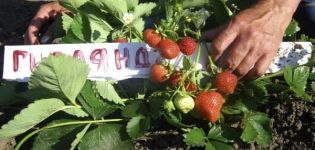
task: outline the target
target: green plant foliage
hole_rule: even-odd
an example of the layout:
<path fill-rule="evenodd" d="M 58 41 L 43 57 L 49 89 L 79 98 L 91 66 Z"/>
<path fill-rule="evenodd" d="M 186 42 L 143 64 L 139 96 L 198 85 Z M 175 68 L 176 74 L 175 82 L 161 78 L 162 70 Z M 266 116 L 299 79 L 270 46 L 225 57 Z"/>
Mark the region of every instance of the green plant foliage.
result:
<path fill-rule="evenodd" d="M 60 3 L 61 5 L 69 10 L 70 10 L 73 12 L 79 11 L 77 10 L 83 5 L 89 1 L 90 0 L 74 0 L 76 1 L 72 0 L 60 0 Z"/>
<path fill-rule="evenodd" d="M 21 101 L 21 98 L 18 97 L 16 93 L 17 93 L 17 89 L 18 83 L 16 82 L 4 82 L 0 87 L 0 105 L 2 106 L 6 106 L 11 105 L 17 103 Z"/>
<path fill-rule="evenodd" d="M 290 23 L 288 27 L 287 27 L 285 32 L 285 36 L 291 36 L 295 35 L 299 30 L 300 32 L 300 29 L 298 23 L 298 22 L 293 19 Z"/>
<path fill-rule="evenodd" d="M 230 10 L 227 6 L 223 0 L 210 0 L 210 3 L 212 7 L 215 19 L 217 23 L 221 25 L 229 20 L 231 15 L 231 11 Z"/>
<path fill-rule="evenodd" d="M 207 143 L 206 147 L 204 148 L 207 150 L 233 150 L 234 148 L 230 145 L 220 142 L 214 141 L 210 142 L 212 143 Z"/>
<path fill-rule="evenodd" d="M 244 129 L 242 134 L 241 137 L 243 141 L 250 143 L 256 142 L 258 144 L 263 147 L 267 147 L 271 144 L 272 140 L 272 133 L 271 128 L 270 126 L 271 122 L 267 115 L 263 113 L 259 112 L 249 112 L 245 114 L 244 121 Z"/>
<path fill-rule="evenodd" d="M 70 143 L 74 140 L 75 136 L 79 131 L 81 129 L 81 125 L 68 125 L 70 126 L 65 126 L 47 129 L 44 130 L 38 134 L 34 140 L 32 147 L 32 150 L 44 150 L 42 149 L 48 150 L 63 149 L 70 148 Z M 61 123 L 69 122 L 75 120 L 60 119 L 62 120 L 56 120 L 49 124 L 51 125 Z"/>
<path fill-rule="evenodd" d="M 112 84 L 106 81 L 97 81 L 96 84 L 96 88 L 99 93 L 101 97 L 111 102 L 115 102 L 113 103 L 118 104 L 124 105 L 124 103 L 114 88 Z"/>
<path fill-rule="evenodd" d="M 91 124 L 87 124 L 82 131 L 79 132 L 76 136 L 75 140 L 71 143 L 71 147 L 70 150 L 74 150 L 76 147 L 80 142 L 83 137 L 86 133 L 89 128 L 90 128 Z"/>
<path fill-rule="evenodd" d="M 86 113 L 83 109 L 75 107 L 73 107 L 68 109 L 62 110 L 68 114 L 78 117 L 87 117 L 90 115 Z"/>
<path fill-rule="evenodd" d="M 126 117 L 127 118 L 131 118 L 136 117 L 138 116 L 147 114 L 148 112 L 147 108 L 144 102 L 140 101 L 136 101 L 134 102 L 133 102 L 127 105 L 122 111 L 122 116 Z"/>
<path fill-rule="evenodd" d="M 96 119 L 100 118 L 110 114 L 116 110 L 117 108 L 115 104 L 112 104 L 106 101 L 103 101 L 98 94 L 98 92 L 95 85 L 95 82 L 88 80 L 87 80 L 83 88 L 80 93 L 78 98 L 80 102 L 86 111 Z"/>
<path fill-rule="evenodd" d="M 6 124 L 1 127 L 0 132 L 0 139 L 10 138 L 18 135 L 27 131 L 53 114 L 57 112 L 66 108 L 66 107 L 62 101 L 58 99 L 42 99 L 44 100 L 39 100 L 32 103 L 26 108 L 22 110 L 19 114 L 15 116 L 13 120 L 10 121 Z"/>
<path fill-rule="evenodd" d="M 191 7 L 198 7 L 203 6 L 208 4 L 210 2 L 207 0 L 192 0 L 194 1 L 190 0 L 184 0 L 183 2 L 183 6 L 184 8 Z"/>
<path fill-rule="evenodd" d="M 223 142 L 232 142 L 223 136 L 223 132 L 222 127 L 217 125 L 213 125 L 210 129 L 208 133 L 207 138 L 210 139 Z"/>
<path fill-rule="evenodd" d="M 145 133 L 146 133 L 150 126 L 150 118 L 146 118 L 145 116 L 140 115 L 135 117 L 134 117 L 130 119 L 128 123 L 126 129 L 127 127 L 127 132 L 130 137 L 134 139 L 135 139 L 141 136 Z"/>
<path fill-rule="evenodd" d="M 190 145 L 194 147 L 205 147 L 206 150 L 219 150 L 224 149 L 229 150 L 233 150 L 233 147 L 230 145 L 226 143 L 230 141 L 226 139 L 226 138 L 222 136 L 223 132 L 221 129 L 221 127 L 215 126 L 213 126 L 209 131 L 207 137 L 203 129 L 199 128 L 196 128 L 196 127 L 192 129 L 187 133 L 184 134 L 184 142 L 188 145 Z"/>
<path fill-rule="evenodd" d="M 75 100 L 83 86 L 85 82 L 89 72 L 88 65 L 84 64 L 77 59 L 70 56 L 61 55 L 57 57 L 54 56 L 50 56 L 42 61 L 42 62 L 36 69 L 31 76 L 28 83 L 30 89 L 46 89 L 52 92 L 57 93 L 62 93 L 70 100 L 72 104 L 76 104 Z"/>
<path fill-rule="evenodd" d="M 305 90 L 310 71 L 309 72 L 310 68 L 306 66 L 302 66 L 294 69 L 290 66 L 286 66 L 284 70 L 284 76 L 285 80 L 290 87 L 290 91 L 291 89 L 296 95 L 296 96 L 300 97 L 304 100 L 309 101 L 311 100 L 310 96 L 305 93 Z"/>
<path fill-rule="evenodd" d="M 102 124 L 97 126 L 95 129 L 88 131 L 82 139 L 78 147 L 78 149 L 83 150 L 89 150 L 93 149 L 102 150 L 106 150 L 131 149 L 132 143 L 131 139 L 130 139 L 125 131 L 125 127 L 120 124 L 116 124 L 108 123 L 106 124 Z"/>
<path fill-rule="evenodd" d="M 70 27 L 71 27 L 71 23 L 73 22 L 73 18 L 68 15 L 64 13 L 63 12 L 61 17 L 62 21 L 62 29 L 67 33 Z"/>
<path fill-rule="evenodd" d="M 133 17 L 136 18 L 140 17 L 151 12 L 152 9 L 156 7 L 156 4 L 154 3 L 143 3 L 141 4 L 140 4 L 134 7 Z"/>
<path fill-rule="evenodd" d="M 99 6 L 101 7 L 98 7 L 105 10 L 105 11 L 113 13 L 116 17 L 121 18 L 122 18 L 125 13 L 127 13 L 128 9 L 127 2 L 124 0 L 105 0 L 107 1 L 101 0 L 93 0 L 93 2 L 94 2 Z"/>
<path fill-rule="evenodd" d="M 192 146 L 205 146 L 207 142 L 206 141 L 206 135 L 203 129 L 197 128 L 193 128 L 190 132 L 186 133 L 183 135 L 185 139 L 184 140 L 185 143 Z"/>

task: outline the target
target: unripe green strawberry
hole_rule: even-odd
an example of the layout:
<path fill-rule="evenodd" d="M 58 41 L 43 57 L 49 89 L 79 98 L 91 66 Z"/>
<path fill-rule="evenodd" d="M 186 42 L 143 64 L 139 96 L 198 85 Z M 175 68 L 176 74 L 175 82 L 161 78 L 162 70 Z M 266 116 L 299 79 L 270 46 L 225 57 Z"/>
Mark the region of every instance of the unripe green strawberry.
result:
<path fill-rule="evenodd" d="M 149 46 L 153 48 L 157 48 L 159 43 L 161 40 L 161 36 L 160 34 L 155 31 L 157 30 L 151 29 L 146 29 L 143 33 L 144 40 Z"/>
<path fill-rule="evenodd" d="M 163 39 L 159 42 L 158 49 L 158 50 L 160 54 L 163 58 L 170 59 L 172 59 L 176 57 L 180 54 L 180 49 L 177 43 L 170 39 Z"/>
<path fill-rule="evenodd" d="M 221 110 L 224 100 L 221 94 L 217 92 L 211 91 L 207 91 L 209 92 L 202 92 L 197 95 L 195 99 L 195 108 L 198 113 L 204 118 L 213 123 L 215 123 L 218 119 L 220 116 Z"/>
<path fill-rule="evenodd" d="M 167 101 L 164 101 L 164 105 L 163 106 L 164 110 L 166 110 L 168 112 L 172 112 L 172 111 L 176 110 L 174 105 L 173 101 L 169 100 L 165 100 Z"/>
<path fill-rule="evenodd" d="M 233 72 L 228 70 L 217 74 L 214 80 L 214 85 L 220 93 L 226 95 L 233 94 L 238 82 L 238 80 L 237 76 L 232 73 Z"/>
<path fill-rule="evenodd" d="M 180 50 L 183 54 L 188 56 L 192 55 L 195 51 L 197 47 L 197 43 L 196 43 L 195 39 L 192 38 L 188 36 L 187 36 L 183 38 L 182 38 L 179 43 Z"/>
<path fill-rule="evenodd" d="M 194 102 L 193 98 L 188 95 L 177 94 L 174 99 L 174 104 L 176 109 L 185 114 L 192 110 L 195 106 L 195 102 Z"/>

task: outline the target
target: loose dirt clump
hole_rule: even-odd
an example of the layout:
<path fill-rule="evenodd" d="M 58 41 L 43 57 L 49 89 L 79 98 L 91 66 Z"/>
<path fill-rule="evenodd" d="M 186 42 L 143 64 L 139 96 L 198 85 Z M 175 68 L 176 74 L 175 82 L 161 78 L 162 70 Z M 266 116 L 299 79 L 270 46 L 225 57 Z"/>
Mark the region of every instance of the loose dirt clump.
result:
<path fill-rule="evenodd" d="M 272 120 L 272 130 L 274 135 L 273 144 L 268 149 L 282 149 L 301 150 L 314 149 L 315 145 L 315 104 L 311 103 L 300 100 L 289 100 L 281 102 L 278 100 L 273 100 L 273 102 L 266 106 L 265 110 L 268 114 Z"/>

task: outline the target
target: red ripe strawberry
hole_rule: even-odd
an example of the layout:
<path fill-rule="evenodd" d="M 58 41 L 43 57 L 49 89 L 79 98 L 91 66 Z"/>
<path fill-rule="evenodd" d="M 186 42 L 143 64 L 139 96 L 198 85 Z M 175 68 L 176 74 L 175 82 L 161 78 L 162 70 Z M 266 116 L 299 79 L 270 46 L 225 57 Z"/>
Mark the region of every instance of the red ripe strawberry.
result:
<path fill-rule="evenodd" d="M 186 92 L 196 92 L 198 89 L 197 85 L 192 82 L 187 82 L 189 83 L 185 83 L 185 88 Z"/>
<path fill-rule="evenodd" d="M 112 42 L 119 43 L 128 43 L 128 40 L 125 38 L 123 37 L 119 37 L 117 38 Z"/>
<path fill-rule="evenodd" d="M 168 80 L 169 84 L 174 87 L 178 86 L 178 82 L 181 80 L 181 76 L 182 76 L 181 72 L 177 71 L 171 74 L 169 79 Z"/>
<path fill-rule="evenodd" d="M 150 70 L 149 79 L 154 82 L 158 83 L 162 83 L 163 82 L 167 79 L 166 76 L 168 74 L 168 70 L 162 65 L 158 64 L 155 64 L 151 66 Z"/>
<path fill-rule="evenodd" d="M 146 29 L 143 34 L 144 40 L 149 46 L 153 48 L 157 48 L 159 43 L 161 40 L 161 35 L 158 33 L 153 29 Z"/>
<path fill-rule="evenodd" d="M 214 85 L 221 94 L 230 95 L 228 94 L 233 94 L 238 81 L 238 80 L 237 76 L 232 73 L 232 72 L 228 70 L 217 74 L 214 80 Z"/>
<path fill-rule="evenodd" d="M 195 108 L 198 113 L 204 118 L 213 123 L 215 123 L 218 119 L 220 115 L 221 110 L 224 100 L 221 94 L 217 92 L 211 91 L 207 91 L 209 92 L 203 92 L 198 94 L 195 99 Z"/>
<path fill-rule="evenodd" d="M 193 54 L 195 52 L 197 45 L 196 41 L 194 41 L 196 40 L 188 36 L 187 36 L 183 38 L 182 38 L 179 43 L 180 50 L 183 54 L 188 56 Z"/>
<path fill-rule="evenodd" d="M 180 52 L 180 50 L 178 44 L 173 41 L 174 40 L 168 39 L 162 39 L 159 44 L 158 47 L 159 45 L 159 52 L 162 57 L 168 59 L 172 59 L 178 56 Z"/>

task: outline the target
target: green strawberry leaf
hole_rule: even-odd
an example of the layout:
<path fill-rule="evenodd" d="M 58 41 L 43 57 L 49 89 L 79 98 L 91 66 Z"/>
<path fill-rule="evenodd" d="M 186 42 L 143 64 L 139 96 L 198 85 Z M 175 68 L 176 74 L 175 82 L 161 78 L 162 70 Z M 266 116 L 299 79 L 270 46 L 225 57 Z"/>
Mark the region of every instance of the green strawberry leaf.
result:
<path fill-rule="evenodd" d="M 126 1 L 128 10 L 130 10 L 134 8 L 134 7 L 138 5 L 139 1 L 140 0 L 128 0 Z"/>
<path fill-rule="evenodd" d="M 314 93 L 315 91 L 315 82 L 313 82 L 311 83 L 311 87 L 313 91 Z"/>
<path fill-rule="evenodd" d="M 117 109 L 116 104 L 111 104 L 111 103 L 107 101 L 103 101 L 98 94 L 96 87 L 95 82 L 88 80 L 87 80 L 83 88 L 80 93 L 80 95 L 78 98 L 78 99 L 86 111 L 93 116 L 93 118 L 97 119 L 101 117 L 103 117 L 112 113 Z"/>
<path fill-rule="evenodd" d="M 91 29 L 89 21 L 85 15 L 81 13 L 76 13 L 78 14 L 74 16 L 73 21 L 70 26 L 67 33 L 61 40 L 65 42 L 72 43 L 73 43 L 77 42 L 82 43 L 90 41 Z"/>
<path fill-rule="evenodd" d="M 135 6 L 133 14 L 134 16 L 133 15 L 134 19 L 135 19 L 144 15 L 147 14 L 151 13 L 151 10 L 156 7 L 156 4 L 152 2 L 148 2 L 150 3 L 142 3 L 138 5 Z"/>
<path fill-rule="evenodd" d="M 196 76 L 196 82 L 198 86 L 199 84 L 199 87 L 204 88 L 209 88 L 207 89 L 211 88 L 212 84 L 211 85 L 211 80 L 213 77 L 212 75 L 205 71 L 197 71 Z"/>
<path fill-rule="evenodd" d="M 70 115 L 72 115 L 78 117 L 87 117 L 90 115 L 86 113 L 82 108 L 73 107 L 71 108 L 70 108 L 63 110 L 64 112 Z"/>
<path fill-rule="evenodd" d="M 147 132 L 147 131 L 150 127 L 150 118 L 145 117 L 141 115 L 134 117 L 130 119 L 128 123 L 126 129 L 127 127 L 127 132 L 130 137 L 134 139 L 135 139 L 141 136 L 145 133 Z"/>
<path fill-rule="evenodd" d="M 188 70 L 191 68 L 192 64 L 190 59 L 189 58 L 189 57 L 184 56 L 183 59 L 183 63 L 182 61 L 183 65 L 183 69 Z"/>
<path fill-rule="evenodd" d="M 104 150 L 125 149 L 131 149 L 132 147 L 132 142 L 125 131 L 125 130 L 124 126 L 120 124 L 107 123 L 105 124 L 101 124 L 99 125 L 95 128 L 86 133 L 84 137 L 82 139 L 78 147 L 78 149 L 83 150 L 90 150 L 94 149 L 99 150 Z"/>
<path fill-rule="evenodd" d="M 310 68 L 306 66 L 296 67 L 298 68 L 294 69 L 290 66 L 286 66 L 284 70 L 284 76 L 285 80 L 290 87 L 291 90 L 295 93 L 297 97 L 301 97 L 304 100 L 309 101 L 311 100 L 310 96 L 305 93 L 305 90 L 310 71 Z"/>
<path fill-rule="evenodd" d="M 119 18 L 122 18 L 124 14 L 128 12 L 127 3 L 125 0 L 93 0 L 93 2 L 95 5 L 111 14 L 112 14 Z"/>
<path fill-rule="evenodd" d="M 247 112 L 249 113 L 245 113 L 244 122 L 244 129 L 242 134 L 241 137 L 242 140 L 249 143 L 258 142 L 256 143 L 263 147 L 266 147 L 270 145 L 272 141 L 272 134 L 270 122 L 271 124 L 271 122 L 267 115 L 263 113 L 259 112 Z"/>
<path fill-rule="evenodd" d="M 68 9 L 69 10 L 70 10 L 75 13 L 79 8 L 80 7 L 85 4 L 85 3 L 89 1 L 90 0 L 60 0 L 59 2 L 61 6 L 62 6 Z"/>
<path fill-rule="evenodd" d="M 211 7 L 212 5 L 213 12 L 216 22 L 220 25 L 221 25 L 228 21 L 229 19 L 230 21 L 231 12 L 229 8 L 227 6 L 224 0 L 212 0 L 211 2 L 210 0 Z"/>
<path fill-rule="evenodd" d="M 55 113 L 66 108 L 65 104 L 62 101 L 58 99 L 52 98 L 53 99 L 48 99 L 38 100 L 33 103 L 30 104 L 14 117 L 14 119 L 10 121 L 6 124 L 1 127 L 0 132 L 0 139 L 9 138 L 16 136 L 23 133 L 27 131 L 50 116 Z"/>
<path fill-rule="evenodd" d="M 62 93 L 70 100 L 72 104 L 76 105 L 75 99 L 84 85 L 88 75 L 89 71 L 88 66 L 84 64 L 79 60 L 70 56 L 62 55 L 57 57 L 53 56 L 50 56 L 44 59 L 36 69 L 31 76 L 28 83 L 30 89 L 46 89 L 55 93 Z"/>
<path fill-rule="evenodd" d="M 266 86 L 267 83 L 263 81 L 259 80 L 257 80 L 255 81 L 245 82 L 245 89 L 243 90 L 244 94 L 245 95 L 250 99 L 255 100 L 257 102 L 262 103 L 266 103 L 268 100 L 268 92 Z"/>
<path fill-rule="evenodd" d="M 194 1 L 190 0 L 184 0 L 183 3 L 183 7 L 185 8 L 189 8 L 194 7 L 203 6 L 209 3 L 209 1 L 207 0 L 192 0 Z"/>
<path fill-rule="evenodd" d="M 80 93 L 81 96 L 86 100 L 87 100 L 86 103 L 91 107 L 99 107 L 103 106 L 103 102 L 98 95 L 98 91 L 96 89 L 96 85 L 94 81 L 88 80 L 87 80 L 85 84 Z"/>
<path fill-rule="evenodd" d="M 182 116 L 180 112 L 164 112 L 164 117 L 169 124 L 176 127 L 181 128 L 188 128 L 194 126 L 192 125 L 188 125 L 183 123 L 182 120 Z"/>
<path fill-rule="evenodd" d="M 19 99 L 18 95 L 17 97 L 17 92 L 18 82 L 7 82 L 7 81 L 1 84 L 4 84 L 0 86 L 0 106 L 7 106 L 21 102 L 22 102 L 20 97 Z"/>
<path fill-rule="evenodd" d="M 80 142 L 83 137 L 86 133 L 89 128 L 90 128 L 91 124 L 87 124 L 82 131 L 79 132 L 76 136 L 75 140 L 71 143 L 71 147 L 70 150 L 74 150 L 76 147 Z"/>
<path fill-rule="evenodd" d="M 72 142 L 76 135 L 81 129 L 82 131 L 81 125 L 71 125 L 67 126 L 64 126 L 47 129 L 44 130 L 40 132 L 39 133 L 34 140 L 32 147 L 32 150 L 46 150 L 65 149 L 69 149 L 70 147 L 71 146 L 67 147 Z M 49 124 L 51 125 L 60 123 L 64 123 L 74 121 L 79 121 L 77 120 L 69 120 L 64 119 L 60 120 L 56 120 Z"/>
<path fill-rule="evenodd" d="M 148 98 L 149 102 L 149 107 L 151 118 L 156 119 L 157 119 L 163 115 L 163 105 L 164 101 L 169 100 L 171 97 L 171 93 L 168 91 L 160 91 L 152 93 Z"/>
<path fill-rule="evenodd" d="M 145 23 L 143 19 L 144 18 L 139 18 L 135 19 L 132 23 L 132 24 L 134 28 L 138 33 L 142 33 L 144 29 L 145 25 Z M 142 34 L 141 35 L 142 37 Z"/>
<path fill-rule="evenodd" d="M 231 141 L 224 137 L 223 134 L 224 131 L 223 131 L 221 126 L 215 125 L 213 125 L 210 129 L 207 136 L 208 139 L 213 140 L 224 142 L 231 142 Z"/>
<path fill-rule="evenodd" d="M 208 150 L 234 150 L 234 148 L 232 146 L 225 143 L 216 141 L 212 141 L 210 144 L 210 142 L 206 144 L 206 145 L 205 149 Z"/>
<path fill-rule="evenodd" d="M 109 34 L 113 29 L 104 19 L 99 18 L 99 16 L 91 14 L 85 14 L 88 20 L 90 27 L 91 34 L 89 40 L 90 42 L 97 43 L 105 42 L 106 41 Z"/>
<path fill-rule="evenodd" d="M 285 36 L 292 36 L 298 32 L 299 31 L 300 31 L 299 25 L 298 22 L 293 19 L 292 19 L 289 25 L 286 29 L 285 34 Z"/>
<path fill-rule="evenodd" d="M 127 118 L 131 118 L 141 115 L 146 115 L 148 111 L 146 106 L 144 102 L 140 101 L 135 101 L 131 103 L 127 105 L 126 105 L 122 111 L 122 116 L 126 117 Z"/>
<path fill-rule="evenodd" d="M 200 146 L 198 147 L 205 146 L 207 144 L 206 137 L 206 135 L 203 129 L 199 128 L 193 128 L 192 130 L 187 133 L 186 133 L 182 136 L 184 136 L 184 141 L 187 145 L 194 146 Z"/>
<path fill-rule="evenodd" d="M 62 27 L 66 34 L 68 32 L 69 28 L 70 28 L 73 21 L 73 18 L 68 15 L 69 14 L 63 13 L 62 14 L 61 18 L 62 20 Z"/>
<path fill-rule="evenodd" d="M 112 84 L 107 81 L 97 81 L 96 84 L 96 88 L 101 97 L 111 102 L 114 102 L 116 104 L 124 105 L 124 103 L 114 88 Z"/>

